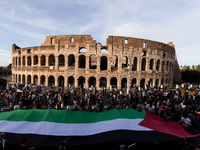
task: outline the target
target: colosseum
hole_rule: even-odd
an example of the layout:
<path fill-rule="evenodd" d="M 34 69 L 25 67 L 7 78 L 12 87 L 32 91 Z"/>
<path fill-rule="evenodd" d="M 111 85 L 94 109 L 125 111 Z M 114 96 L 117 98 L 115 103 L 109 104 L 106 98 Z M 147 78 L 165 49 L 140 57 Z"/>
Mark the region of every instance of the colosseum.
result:
<path fill-rule="evenodd" d="M 136 86 L 145 87 L 146 84 L 159 87 L 164 87 L 171 86 L 175 83 L 181 82 L 181 77 L 179 69 L 174 46 L 172 42 L 166 44 L 150 40 L 129 37 L 113 36 L 108 36 L 106 45 L 102 45 L 101 43 L 97 43 L 90 35 L 60 35 L 58 36 L 47 36 L 45 42 L 41 46 L 21 48 L 13 43 L 12 48 L 12 78 L 14 83 L 25 83 L 38 84 L 46 86 L 64 87 L 72 85 L 75 87 L 84 87 L 87 89 L 91 87 L 95 87 L 97 88 L 102 87 L 109 88 L 114 87 L 119 88 L 130 88 Z"/>

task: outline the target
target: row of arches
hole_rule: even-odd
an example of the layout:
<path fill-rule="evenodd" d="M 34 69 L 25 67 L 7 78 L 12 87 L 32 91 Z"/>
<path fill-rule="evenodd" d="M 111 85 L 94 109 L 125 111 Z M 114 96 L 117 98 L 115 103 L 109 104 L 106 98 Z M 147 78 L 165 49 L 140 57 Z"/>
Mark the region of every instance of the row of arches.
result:
<path fill-rule="evenodd" d="M 52 54 L 47 57 L 48 56 L 43 55 L 39 57 L 36 55 L 32 57 L 30 56 L 27 57 L 23 56 L 21 61 L 21 57 L 17 58 L 13 58 L 13 66 L 26 66 L 24 65 L 30 66 L 34 65 L 49 66 L 55 66 L 56 64 L 56 57 Z M 142 58 L 141 61 L 141 66 L 140 71 L 153 70 L 160 71 L 164 72 L 165 70 L 170 71 L 172 71 L 174 67 L 172 62 L 166 61 L 163 60 L 161 63 L 160 59 L 156 60 L 152 58 L 152 60 L 151 58 L 147 64 L 147 58 Z M 75 66 L 75 64 L 78 63 L 78 68 L 86 68 L 86 62 L 87 60 L 85 55 L 79 55 L 76 63 L 76 58 L 75 58 L 74 54 L 72 54 L 68 55 L 68 58 L 66 62 L 65 57 L 62 53 L 61 55 L 58 56 L 57 66 L 65 66 L 67 62 L 67 66 Z M 132 71 L 138 71 L 139 65 L 138 67 L 139 62 L 138 58 L 134 56 L 133 60 L 129 61 L 127 56 L 124 56 L 121 61 L 121 65 L 122 69 L 126 68 L 130 65 L 132 67 Z M 98 61 L 96 55 L 95 56 L 94 54 L 89 56 L 89 69 L 97 69 L 97 65 Z M 114 55 L 111 59 L 110 61 L 111 65 L 111 70 L 113 71 L 118 69 L 119 67 L 119 60 L 118 56 Z M 107 70 L 108 68 L 108 60 L 107 56 L 101 56 L 100 59 L 100 70 Z M 39 60 L 40 58 L 40 62 L 39 64 Z"/>
<path fill-rule="evenodd" d="M 84 76 L 80 76 L 77 78 L 76 78 L 73 76 L 69 76 L 65 78 L 64 76 L 59 76 L 56 78 L 52 75 L 48 76 L 42 75 L 38 77 L 38 75 L 34 75 L 33 77 L 30 75 L 25 76 L 27 75 L 16 74 L 14 77 L 15 77 L 15 82 L 18 83 L 38 84 L 42 85 L 51 86 L 56 86 L 62 87 L 66 86 L 66 81 L 64 80 L 67 80 L 67 85 L 71 85 L 76 86 L 88 88 L 89 87 L 102 87 L 109 88 L 110 86 L 114 87 L 123 88 L 129 88 L 127 82 L 127 78 L 117 79 L 117 77 L 113 77 L 108 80 L 106 77 L 101 77 L 98 82 L 96 78 L 97 77 L 92 76 L 86 79 Z M 157 87 L 161 85 L 170 85 L 170 79 L 161 79 L 161 81 L 158 80 L 160 79 L 155 79 L 151 78 L 148 80 L 147 80 L 144 78 L 140 79 L 139 82 L 136 78 L 132 78 L 130 87 L 134 87 L 135 84 L 140 85 L 141 88 L 145 88 L 146 83 L 147 84 L 152 86 L 156 85 Z M 77 86 L 76 84 L 75 82 L 77 82 Z"/>

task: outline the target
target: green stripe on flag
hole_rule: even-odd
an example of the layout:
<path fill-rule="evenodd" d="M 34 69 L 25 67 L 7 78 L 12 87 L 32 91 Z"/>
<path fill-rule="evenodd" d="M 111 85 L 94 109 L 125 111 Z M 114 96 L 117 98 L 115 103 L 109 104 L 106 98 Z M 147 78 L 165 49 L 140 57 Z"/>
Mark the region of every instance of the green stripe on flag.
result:
<path fill-rule="evenodd" d="M 44 121 L 58 123 L 92 123 L 117 119 L 144 119 L 146 113 L 142 113 L 135 110 L 131 108 L 127 108 L 125 109 L 113 109 L 108 111 L 102 112 L 92 112 L 80 111 L 60 110 L 56 110 L 52 109 L 48 110 L 33 109 L 27 110 L 18 110 L 0 113 L 0 121 L 4 120 L 11 121 L 20 121 L 37 122 Z"/>

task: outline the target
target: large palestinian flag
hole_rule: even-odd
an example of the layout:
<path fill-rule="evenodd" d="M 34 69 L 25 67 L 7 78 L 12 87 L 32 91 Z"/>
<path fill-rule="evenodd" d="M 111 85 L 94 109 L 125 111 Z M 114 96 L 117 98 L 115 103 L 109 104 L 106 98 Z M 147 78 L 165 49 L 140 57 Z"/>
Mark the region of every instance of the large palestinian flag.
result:
<path fill-rule="evenodd" d="M 102 112 L 71 111 L 69 110 L 40 110 L 36 109 L 26 110 L 18 110 L 7 112 L 0 113 L 0 132 L 6 132 L 7 142 L 10 144 L 15 145 L 19 144 L 24 137 L 27 137 L 29 141 L 29 145 L 35 146 L 46 147 L 46 146 L 51 147 L 58 146 L 58 143 L 65 140 L 69 146 L 80 145 L 95 143 L 99 143 L 119 141 L 120 138 L 123 138 L 127 140 L 138 142 L 144 141 L 145 142 L 171 141 L 175 140 L 179 140 L 181 138 L 189 138 L 195 136 L 186 132 L 179 124 L 171 122 L 167 122 L 162 119 L 147 112 L 139 112 L 130 108 L 125 109 L 113 109 L 108 111 Z"/>

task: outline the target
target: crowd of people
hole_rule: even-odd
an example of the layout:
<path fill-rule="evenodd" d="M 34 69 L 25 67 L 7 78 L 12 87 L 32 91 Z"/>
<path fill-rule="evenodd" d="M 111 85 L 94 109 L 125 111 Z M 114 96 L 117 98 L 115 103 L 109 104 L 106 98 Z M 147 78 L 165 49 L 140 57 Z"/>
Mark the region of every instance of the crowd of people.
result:
<path fill-rule="evenodd" d="M 72 86 L 64 88 L 65 87 L 59 88 L 51 87 L 47 89 L 39 85 L 26 85 L 16 84 L 18 85 L 8 86 L 5 90 L 1 89 L 0 93 L 0 111 L 6 111 L 5 106 L 8 110 L 25 109 L 65 109 L 77 111 L 95 111 L 100 112 L 109 110 L 114 108 L 118 109 L 125 108 L 131 108 L 135 109 L 139 111 L 145 110 L 166 120 L 180 123 L 184 129 L 190 133 L 193 133 L 192 127 L 200 127 L 200 90 L 199 86 L 192 85 L 188 84 L 184 84 L 180 85 L 173 89 L 164 89 L 156 87 L 151 87 L 147 86 L 144 90 L 136 85 L 131 89 L 119 89 L 115 88 L 109 89 L 101 88 L 97 89 L 95 88 L 91 88 L 87 90 L 81 87 L 75 88 Z"/>

